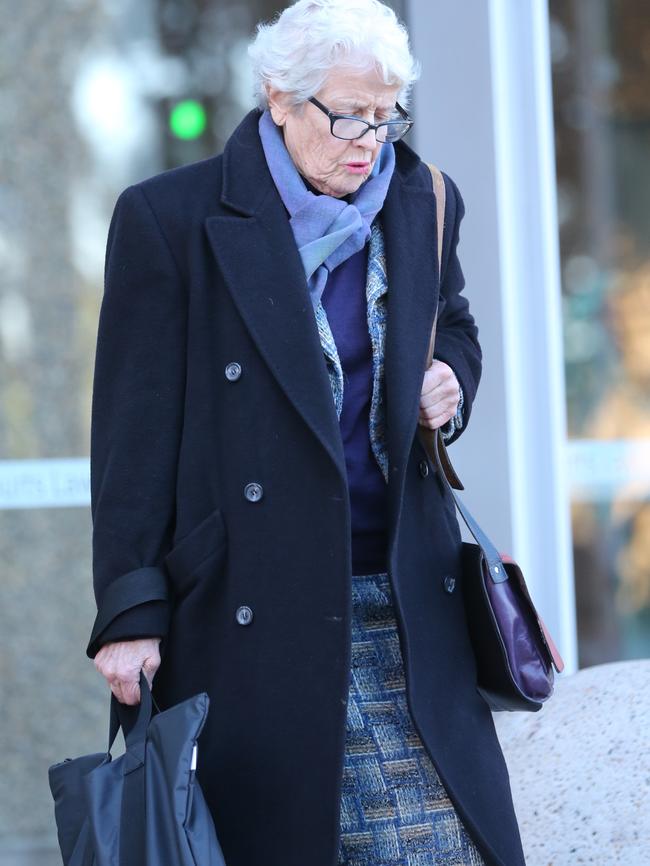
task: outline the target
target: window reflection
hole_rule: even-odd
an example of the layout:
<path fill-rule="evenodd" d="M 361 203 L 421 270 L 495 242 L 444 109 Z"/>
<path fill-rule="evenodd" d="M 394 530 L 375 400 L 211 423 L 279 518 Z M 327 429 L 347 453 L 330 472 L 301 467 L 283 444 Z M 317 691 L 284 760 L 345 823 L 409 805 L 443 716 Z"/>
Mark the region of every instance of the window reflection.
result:
<path fill-rule="evenodd" d="M 650 655 L 650 210 L 646 196 L 650 186 L 650 53 L 650 7 L 645 0 L 550 0 L 552 57 L 562 264 L 565 353 L 573 495 L 573 521 L 580 666 Z"/>
<path fill-rule="evenodd" d="M 118 193 L 126 186 L 170 167 L 216 154 L 252 102 L 245 45 L 258 19 L 269 17 L 285 4 L 266 0 L 69 0 L 57 3 L 22 0 L 11 5 L 10 23 L 0 29 L 0 386 L 0 559 L 3 565 L 0 587 L 0 750 L 4 759 L 0 780 L 0 863 L 40 866 L 60 863 L 45 768 L 64 757 L 98 751 L 106 741 L 109 702 L 107 688 L 83 652 L 95 611 L 92 591 L 88 467 L 92 373 L 108 225 Z M 193 100 L 204 112 L 204 123 L 173 113 L 178 105 Z"/>

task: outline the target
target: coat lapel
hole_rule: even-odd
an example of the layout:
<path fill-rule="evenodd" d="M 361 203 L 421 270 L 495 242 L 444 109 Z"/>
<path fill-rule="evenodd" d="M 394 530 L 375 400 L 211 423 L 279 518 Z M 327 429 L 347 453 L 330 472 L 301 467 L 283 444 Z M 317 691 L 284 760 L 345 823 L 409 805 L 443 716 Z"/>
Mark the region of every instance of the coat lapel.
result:
<path fill-rule="evenodd" d="M 254 111 L 247 116 L 228 142 L 224 154 L 222 197 L 223 214 L 206 217 L 205 226 L 210 244 L 234 301 L 262 356 L 290 401 L 321 442 L 344 477 L 346 472 L 341 435 L 316 322 L 302 265 L 285 210 L 267 168 L 257 129 L 258 112 Z"/>
<path fill-rule="evenodd" d="M 385 355 L 387 446 L 390 464 L 389 478 L 399 481 L 399 498 L 409 452 L 416 431 L 420 396 L 429 342 L 438 295 L 435 198 L 431 190 L 398 176 L 391 185 L 382 212 L 382 225 L 384 232 L 388 280 L 386 344 Z"/>
<path fill-rule="evenodd" d="M 344 452 L 332 392 L 302 264 L 284 207 L 267 168 L 257 128 L 259 112 L 251 111 L 234 132 L 224 151 L 221 214 L 207 217 L 205 225 L 210 244 L 237 307 L 261 353 L 285 393 L 323 445 L 345 478 Z M 438 293 L 435 202 L 432 190 L 417 183 L 413 173 L 420 160 L 403 142 L 397 146 L 397 164 L 381 214 L 385 241 L 388 281 L 385 363 L 387 448 L 389 461 L 389 483 L 403 479 L 406 462 L 417 424 L 419 399 L 433 317 Z"/>

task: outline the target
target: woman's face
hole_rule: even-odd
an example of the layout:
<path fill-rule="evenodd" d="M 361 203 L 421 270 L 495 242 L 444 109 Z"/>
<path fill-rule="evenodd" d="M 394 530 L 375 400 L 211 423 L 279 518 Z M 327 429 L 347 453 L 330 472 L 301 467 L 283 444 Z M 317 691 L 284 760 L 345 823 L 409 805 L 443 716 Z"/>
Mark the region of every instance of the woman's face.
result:
<path fill-rule="evenodd" d="M 285 93 L 269 88 L 269 107 L 275 123 L 283 128 L 285 144 L 299 172 L 320 192 L 336 197 L 342 197 L 357 190 L 370 174 L 383 145 L 375 140 L 375 130 L 369 130 L 362 138 L 345 141 L 330 134 L 330 121 L 326 114 L 309 102 L 297 107 L 290 107 Z M 315 97 L 334 113 L 353 114 L 372 123 L 376 123 L 390 118 L 396 103 L 399 86 L 386 86 L 375 70 L 362 73 L 342 69 L 331 72 L 325 84 Z"/>

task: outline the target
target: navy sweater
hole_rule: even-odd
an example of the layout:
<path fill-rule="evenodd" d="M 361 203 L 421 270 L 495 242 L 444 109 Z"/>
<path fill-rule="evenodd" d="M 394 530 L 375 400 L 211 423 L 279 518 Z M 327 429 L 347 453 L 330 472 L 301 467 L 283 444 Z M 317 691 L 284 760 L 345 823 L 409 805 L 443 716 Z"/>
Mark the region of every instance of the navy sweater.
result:
<path fill-rule="evenodd" d="M 358 574 L 386 572 L 387 524 L 387 486 L 371 448 L 369 434 L 369 417 L 372 393 L 372 348 L 367 324 L 366 275 L 368 248 L 367 244 L 363 249 L 346 260 L 330 273 L 321 299 L 326 312 L 342 366 L 344 379 L 343 404 L 340 419 L 340 427 L 346 462 L 351 513 L 352 553 L 352 574 Z"/>

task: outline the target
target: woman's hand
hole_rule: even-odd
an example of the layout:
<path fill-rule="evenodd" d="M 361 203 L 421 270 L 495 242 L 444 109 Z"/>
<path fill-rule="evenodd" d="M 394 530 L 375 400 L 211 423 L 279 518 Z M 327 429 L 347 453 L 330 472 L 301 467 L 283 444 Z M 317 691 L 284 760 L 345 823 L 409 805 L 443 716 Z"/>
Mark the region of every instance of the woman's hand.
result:
<path fill-rule="evenodd" d="M 444 362 L 434 359 L 430 367 L 425 371 L 421 393 L 419 417 L 418 423 L 433 430 L 443 426 L 454 417 L 457 411 L 460 398 L 460 387 L 457 379 L 452 369 Z"/>
<path fill-rule="evenodd" d="M 143 670 L 151 688 L 154 676 L 161 662 L 159 650 L 160 637 L 106 643 L 101 647 L 94 659 L 95 668 L 105 677 L 118 701 L 130 705 L 134 705 L 140 703 L 140 671 Z"/>

